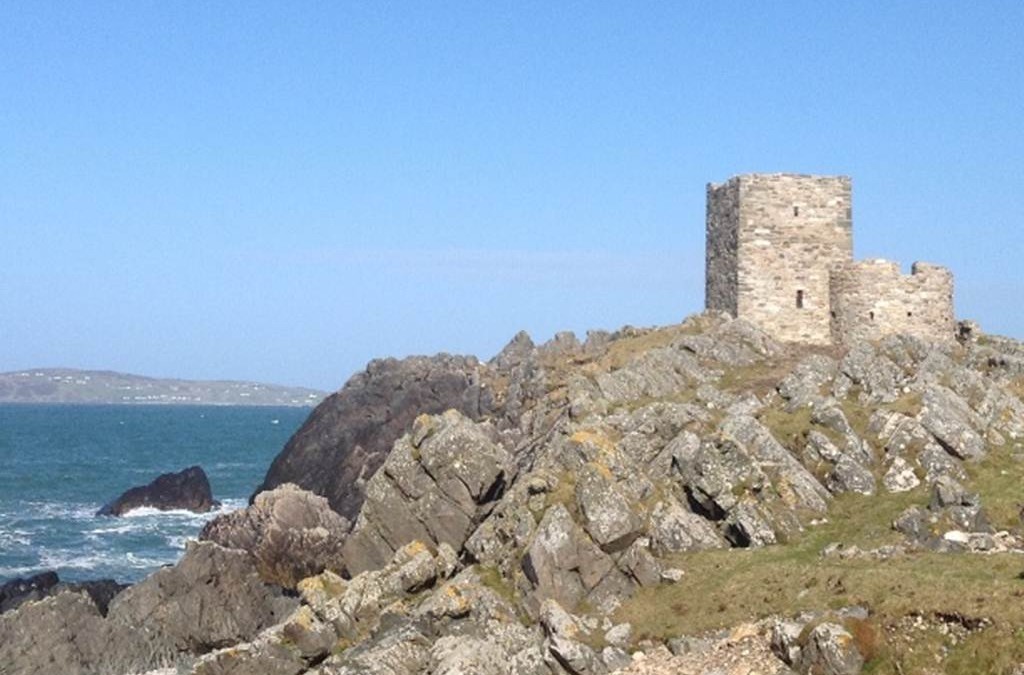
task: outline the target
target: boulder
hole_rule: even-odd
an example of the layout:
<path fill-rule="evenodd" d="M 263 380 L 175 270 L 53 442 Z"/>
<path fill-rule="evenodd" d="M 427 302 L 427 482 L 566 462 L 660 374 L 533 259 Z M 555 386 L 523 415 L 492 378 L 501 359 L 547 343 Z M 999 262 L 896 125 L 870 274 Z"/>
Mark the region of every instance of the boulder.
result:
<path fill-rule="evenodd" d="M 344 571 L 342 548 L 349 529 L 349 522 L 330 508 L 326 499 L 291 484 L 285 484 L 277 488 L 258 494 L 250 507 L 221 516 L 207 523 L 200 535 L 200 540 L 209 540 L 227 548 L 244 550 L 252 556 L 262 580 L 292 589 L 302 579 L 319 573 L 326 569 Z"/>
<path fill-rule="evenodd" d="M 801 648 L 796 661 L 796 667 L 799 672 L 811 675 L 859 675 L 865 663 L 863 657 L 858 650 L 851 634 L 839 624 L 831 623 L 821 623 L 808 633 L 806 644 Z"/>
<path fill-rule="evenodd" d="M 327 498 L 332 509 L 351 520 L 355 520 L 364 499 L 367 483 L 384 462 L 396 440 L 409 429 L 419 414 L 437 414 L 453 408 L 472 419 L 478 419 L 490 409 L 490 392 L 482 381 L 485 368 L 474 358 L 442 354 L 431 357 L 416 356 L 400 360 L 391 358 L 371 361 L 365 371 L 352 377 L 340 391 L 330 396 L 318 406 L 273 462 L 256 493 L 291 483 Z"/>
<path fill-rule="evenodd" d="M 584 527 L 596 543 L 608 554 L 626 549 L 641 534 L 644 520 L 618 488 L 614 479 L 606 467 L 596 463 L 587 463 L 580 472 L 577 479 L 575 491 L 576 502 L 583 517 Z"/>
<path fill-rule="evenodd" d="M 183 558 L 175 566 L 161 569 L 117 596 L 110 605 L 107 622 L 125 627 L 149 644 L 150 667 L 172 663 L 183 653 L 201 654 L 217 648 L 250 640 L 262 630 L 282 620 L 296 608 L 296 601 L 282 594 L 281 590 L 263 583 L 251 558 L 243 551 L 227 549 L 211 542 L 189 543 Z"/>
<path fill-rule="evenodd" d="M 200 658 L 191 671 L 193 675 L 297 675 L 306 671 L 309 666 L 323 660 L 335 645 L 337 637 L 333 627 L 321 621 L 308 606 L 301 606 L 282 622 L 260 633 L 253 641 L 217 650 Z"/>
<path fill-rule="evenodd" d="M 120 516 L 132 510 L 145 507 L 155 508 L 161 510 L 176 510 L 181 509 L 201 513 L 207 512 L 219 505 L 212 497 L 211 489 L 207 476 L 200 466 L 192 466 L 180 472 L 163 474 L 147 485 L 131 488 L 114 500 L 103 506 L 96 514 L 103 516 Z"/>
<path fill-rule="evenodd" d="M 559 503 L 547 509 L 522 561 L 522 569 L 533 587 L 535 600 L 553 599 L 563 606 L 572 609 L 598 585 L 615 567 L 614 561 L 598 547 L 576 523 L 566 508 Z"/>
<path fill-rule="evenodd" d="M 352 533 L 345 543 L 344 554 L 348 571 L 352 574 L 384 566 L 399 546 L 418 540 L 432 545 L 445 544 L 459 552 L 470 535 L 502 495 L 514 471 L 509 453 L 495 441 L 490 426 L 476 424 L 457 411 L 451 410 L 439 416 L 421 415 L 415 422 L 410 433 L 397 442 L 383 467 L 369 482 L 364 504 Z"/>
<path fill-rule="evenodd" d="M 7 675 L 29 675 L 40 673 L 51 675 L 96 675 L 113 672 L 130 672 L 128 668 L 118 669 L 113 665 L 127 665 L 118 656 L 131 636 L 121 635 L 122 640 L 115 641 L 96 605 L 84 592 L 65 592 L 36 602 L 28 602 L 17 609 L 0 615 L 0 671 Z"/>

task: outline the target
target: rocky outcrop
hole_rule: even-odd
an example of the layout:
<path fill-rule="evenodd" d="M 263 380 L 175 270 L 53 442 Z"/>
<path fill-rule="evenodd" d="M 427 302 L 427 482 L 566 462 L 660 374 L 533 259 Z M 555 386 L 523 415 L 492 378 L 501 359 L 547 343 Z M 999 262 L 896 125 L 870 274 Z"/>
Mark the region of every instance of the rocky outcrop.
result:
<path fill-rule="evenodd" d="M 102 507 L 97 514 L 104 516 L 120 516 L 132 510 L 145 507 L 167 510 L 182 509 L 204 514 L 219 505 L 213 498 L 208 478 L 200 466 L 192 466 L 180 472 L 163 474 L 147 485 L 129 489 L 117 498 Z"/>
<path fill-rule="evenodd" d="M 67 591 L 77 592 L 84 591 L 93 601 L 102 615 L 106 615 L 109 604 L 114 597 L 128 586 L 109 579 L 70 583 L 60 581 L 58 574 L 52 571 L 48 571 L 26 578 L 16 578 L 0 586 L 0 613 L 15 609 L 25 602 L 33 602 Z"/>
<path fill-rule="evenodd" d="M 0 619 L 17 653 L 0 644 L 0 655 L 24 661 L 28 644 L 15 627 L 53 631 L 62 642 L 56 650 L 85 673 L 97 672 L 92 638 L 67 638 L 48 607 L 60 605 L 72 622 L 118 646 L 102 659 L 138 670 L 164 665 L 203 675 L 481 674 L 659 673 L 747 672 L 856 673 L 873 657 L 872 642 L 893 636 L 868 609 L 760 621 L 692 636 L 652 637 L 688 612 L 706 611 L 695 623 L 704 626 L 732 610 L 722 598 L 690 598 L 685 584 L 705 570 L 727 568 L 737 557 L 752 570 L 761 558 L 801 569 L 808 550 L 728 552 L 732 549 L 811 545 L 810 557 L 829 568 L 950 551 L 988 552 L 1024 549 L 1020 534 L 1005 524 L 1014 516 L 1011 496 L 989 504 L 979 476 L 1010 491 L 1018 475 L 992 463 L 1015 461 L 1024 448 L 1024 351 L 990 340 L 936 347 L 900 335 L 839 349 L 806 349 L 778 343 L 746 322 L 703 314 L 677 326 L 591 334 L 584 343 L 565 333 L 540 346 L 521 333 L 489 364 L 447 356 L 375 362 L 324 406 L 291 441 L 250 508 L 213 520 L 177 566 L 158 573 L 114 599 L 106 617 L 82 594 L 26 602 Z M 837 572 L 792 594 L 799 605 L 827 591 L 830 606 L 858 576 Z M 829 523 L 838 508 L 846 519 L 865 500 L 891 500 L 866 514 L 897 513 L 898 542 L 888 523 Z M 774 604 L 774 583 L 749 591 L 755 603 Z M 856 542 L 822 542 L 822 532 L 855 532 Z M 655 618 L 642 614 L 648 600 L 657 606 Z M 294 475 L 300 485 L 273 482 Z"/>
<path fill-rule="evenodd" d="M 509 454 L 496 440 L 490 427 L 475 424 L 459 412 L 452 410 L 438 416 L 423 415 L 417 418 L 410 433 L 396 442 L 383 467 L 370 481 L 366 491 L 366 498 L 352 534 L 345 544 L 345 557 L 348 571 L 353 574 L 384 565 L 402 545 L 419 540 L 433 545 L 446 544 L 458 551 L 501 496 L 514 471 Z"/>
<path fill-rule="evenodd" d="M 347 520 L 330 509 L 327 500 L 290 484 L 285 484 L 277 488 L 258 494 L 250 507 L 221 516 L 207 523 L 200 534 L 200 540 L 209 540 L 227 548 L 242 550 L 251 555 L 263 581 L 293 589 L 300 580 L 327 570 L 340 572 L 345 569 L 341 548 L 351 526 Z"/>
<path fill-rule="evenodd" d="M 182 663 L 213 649 L 246 641 L 290 614 L 297 602 L 262 582 L 245 552 L 228 550 L 209 542 L 190 545 L 179 564 L 159 571 L 113 598 L 105 617 L 87 592 L 66 590 L 37 602 L 26 602 L 17 609 L 0 615 L 0 662 L 4 675 L 43 673 L 50 675 L 104 675 L 139 672 Z"/>
<path fill-rule="evenodd" d="M 386 459 L 395 441 L 410 428 L 414 419 L 421 414 L 438 414 L 453 408 L 472 419 L 478 419 L 490 409 L 490 393 L 482 380 L 480 363 L 473 357 L 439 355 L 432 357 L 373 360 L 363 372 L 352 377 L 342 389 L 321 403 L 275 459 L 257 493 L 289 482 L 327 498 L 332 508 L 348 519 L 355 521 L 364 498 L 367 484 Z"/>

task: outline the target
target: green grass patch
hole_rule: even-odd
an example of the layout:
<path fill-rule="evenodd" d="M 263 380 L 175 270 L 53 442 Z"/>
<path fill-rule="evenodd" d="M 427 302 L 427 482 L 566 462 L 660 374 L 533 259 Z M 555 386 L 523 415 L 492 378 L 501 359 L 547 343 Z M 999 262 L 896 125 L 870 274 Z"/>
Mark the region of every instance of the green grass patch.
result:
<path fill-rule="evenodd" d="M 749 550 L 705 551 L 674 556 L 670 563 L 687 572 L 678 584 L 642 589 L 620 607 L 615 620 L 632 622 L 637 639 L 693 635 L 772 615 L 791 616 L 803 611 L 835 609 L 851 605 L 867 606 L 872 612 L 871 625 L 859 627 L 864 641 L 871 637 L 874 660 L 867 672 L 917 674 L 936 672 L 934 656 L 923 658 L 899 640 L 888 644 L 882 629 L 915 612 L 928 616 L 938 613 L 990 618 L 995 624 L 955 647 L 944 634 L 922 635 L 919 652 L 929 650 L 928 639 L 936 650 L 951 649 L 950 663 L 971 664 L 970 653 L 1017 644 L 1016 629 L 1024 624 L 1024 581 L 1017 577 L 1024 567 L 1024 559 L 1013 554 L 983 555 L 920 552 L 882 560 L 867 558 L 823 558 L 819 553 L 832 541 L 868 549 L 899 541 L 889 524 L 907 505 L 927 503 L 928 491 L 923 487 L 905 494 L 843 495 L 835 499 L 826 524 L 810 528 L 785 545 Z M 1001 659 L 979 669 L 947 672 L 1001 673 Z"/>
<path fill-rule="evenodd" d="M 1024 483 L 1024 457 L 1009 446 L 990 446 L 984 459 L 978 462 L 963 464 L 969 476 L 968 487 L 980 494 L 982 504 L 993 526 L 998 530 L 1020 530 L 1022 509 L 1024 509 L 1024 492 L 1021 488 Z"/>

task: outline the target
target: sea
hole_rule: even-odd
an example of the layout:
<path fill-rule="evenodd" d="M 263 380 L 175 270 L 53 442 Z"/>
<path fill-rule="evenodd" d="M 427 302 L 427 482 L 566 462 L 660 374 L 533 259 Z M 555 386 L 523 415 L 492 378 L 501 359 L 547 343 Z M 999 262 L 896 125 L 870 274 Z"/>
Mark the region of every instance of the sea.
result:
<path fill-rule="evenodd" d="M 244 506 L 278 452 L 311 411 L 307 408 L 204 406 L 26 405 L 0 405 L 0 583 L 51 569 L 67 582 L 111 577 L 122 583 L 134 583 L 158 568 L 178 561 L 188 540 L 196 538 L 205 521 Z M 129 488 L 148 483 L 161 474 L 180 470 L 198 464 L 208 473 L 214 497 L 223 504 L 211 514 L 139 509 L 123 517 L 95 516 L 97 510 Z"/>

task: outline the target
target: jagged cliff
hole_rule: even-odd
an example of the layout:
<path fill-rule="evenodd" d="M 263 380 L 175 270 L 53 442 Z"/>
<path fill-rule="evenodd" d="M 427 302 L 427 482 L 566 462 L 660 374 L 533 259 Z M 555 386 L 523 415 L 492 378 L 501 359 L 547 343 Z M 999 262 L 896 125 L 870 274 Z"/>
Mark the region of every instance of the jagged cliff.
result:
<path fill-rule="evenodd" d="M 279 673 L 651 673 L 751 672 L 856 673 L 1008 672 L 1024 663 L 1024 648 L 1016 637 L 1024 622 L 1019 600 L 1020 488 L 1024 465 L 1024 345 L 987 336 L 962 344 L 932 345 L 900 335 L 844 348 L 782 345 L 743 321 L 702 314 L 673 327 L 591 333 L 583 344 L 567 333 L 539 347 L 521 333 L 491 362 L 448 356 L 376 362 L 319 406 L 274 463 L 252 507 L 212 522 L 175 568 L 158 573 L 114 599 L 105 618 L 82 596 L 65 593 L 0 616 L 0 672 L 31 672 L 57 641 L 69 665 L 51 672 L 111 673 L 173 665 L 203 675 Z M 64 627 L 43 641 L 33 631 L 57 622 Z M 230 607 L 240 592 L 249 599 L 237 612 Z M 95 641 L 105 634 L 109 650 L 99 654 Z"/>

